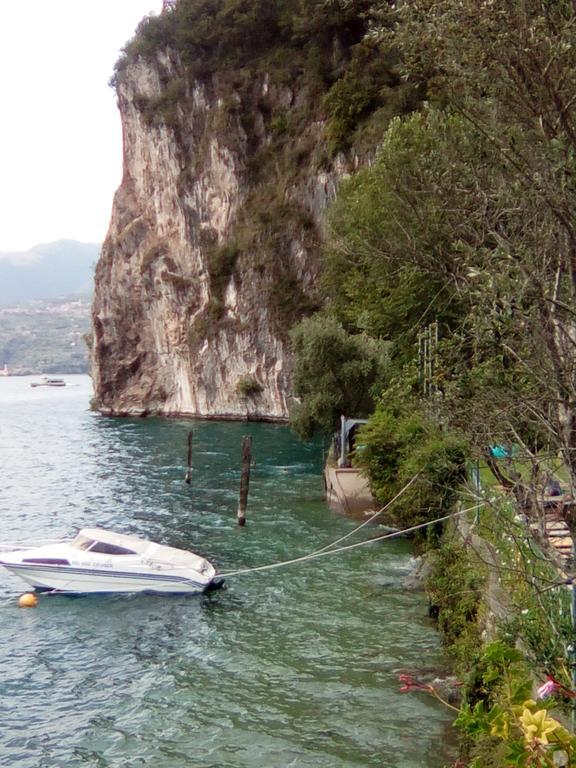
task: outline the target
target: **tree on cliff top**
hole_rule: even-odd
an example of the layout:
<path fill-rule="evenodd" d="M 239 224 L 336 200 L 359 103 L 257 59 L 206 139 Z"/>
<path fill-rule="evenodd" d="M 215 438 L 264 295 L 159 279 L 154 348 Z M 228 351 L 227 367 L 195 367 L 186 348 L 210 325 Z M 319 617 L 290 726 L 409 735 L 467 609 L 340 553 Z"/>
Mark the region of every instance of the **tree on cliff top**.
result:
<path fill-rule="evenodd" d="M 285 48 L 295 51 L 304 48 L 316 48 L 329 53 L 337 40 L 340 46 L 346 48 L 360 41 L 368 28 L 368 18 L 373 4 L 372 0 L 237 0 L 179 0 L 169 13 L 146 17 L 140 24 L 134 39 L 127 44 L 123 54 L 116 66 L 116 77 L 120 76 L 126 65 L 137 56 L 151 57 L 168 47 L 178 52 L 193 76 L 199 77 L 231 67 L 243 67 L 272 51 Z"/>

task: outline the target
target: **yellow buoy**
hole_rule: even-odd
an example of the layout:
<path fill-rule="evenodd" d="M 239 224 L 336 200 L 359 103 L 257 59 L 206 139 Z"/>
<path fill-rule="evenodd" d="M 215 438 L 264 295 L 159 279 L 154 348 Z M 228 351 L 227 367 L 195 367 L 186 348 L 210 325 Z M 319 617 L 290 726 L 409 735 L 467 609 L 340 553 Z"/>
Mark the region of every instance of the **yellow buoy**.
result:
<path fill-rule="evenodd" d="M 36 607 L 38 604 L 38 597 L 33 593 L 26 593 L 21 595 L 18 602 L 20 608 L 27 608 Z"/>

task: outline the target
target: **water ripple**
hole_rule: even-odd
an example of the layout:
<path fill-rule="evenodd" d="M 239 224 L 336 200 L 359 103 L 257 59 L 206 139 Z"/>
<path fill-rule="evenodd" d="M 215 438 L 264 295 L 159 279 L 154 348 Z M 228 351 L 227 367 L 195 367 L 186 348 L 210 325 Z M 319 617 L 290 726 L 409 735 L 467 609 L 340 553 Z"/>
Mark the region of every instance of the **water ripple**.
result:
<path fill-rule="evenodd" d="M 263 768 L 439 767 L 448 761 L 445 749 L 447 716 L 431 699 L 397 694 L 397 671 L 442 663 L 437 637 L 428 621 L 423 596 L 402 590 L 404 579 L 412 566 L 407 542 L 392 542 L 295 567 L 231 579 L 227 591 L 194 597 L 131 596 L 42 598 L 35 611 L 22 611 L 15 605 L 23 583 L 8 573 L 0 573 L 0 764 L 9 768 Z M 77 377 L 80 386 L 63 390 L 31 391 L 25 379 L 0 379 L 0 462 L 4 471 L 0 494 L 3 540 L 68 536 L 84 525 L 104 525 L 203 552 L 224 571 L 295 557 L 322 546 L 354 527 L 354 523 L 328 512 L 322 500 L 319 445 L 298 443 L 284 427 L 270 425 L 102 418 L 85 410 L 90 394 L 88 379 Z M 253 434 L 255 460 L 246 528 L 235 526 L 241 435 Z M 187 431 L 194 429 L 193 485 L 184 484 Z"/>

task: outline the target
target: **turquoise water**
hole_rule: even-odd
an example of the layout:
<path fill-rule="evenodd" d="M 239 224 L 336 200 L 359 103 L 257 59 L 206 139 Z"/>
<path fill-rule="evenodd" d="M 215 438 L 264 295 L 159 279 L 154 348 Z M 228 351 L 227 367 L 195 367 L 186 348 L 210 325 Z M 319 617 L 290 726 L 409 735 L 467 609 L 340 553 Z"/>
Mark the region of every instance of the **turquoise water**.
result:
<path fill-rule="evenodd" d="M 22 768 L 264 768 L 441 767 L 448 759 L 445 746 L 450 716 L 425 694 L 398 694 L 397 672 L 435 666 L 442 662 L 437 635 L 427 617 L 424 596 L 404 590 L 404 580 L 412 567 L 409 544 L 400 541 L 370 546 L 303 565 L 230 579 L 226 590 L 205 596 L 43 597 L 35 610 L 19 610 L 16 600 L 26 587 L 18 578 L 0 569 L 0 765 Z M 76 385 L 62 389 L 30 389 L 28 378 L 0 378 L 1 541 L 67 536 L 84 526 L 105 526 L 201 552 L 223 571 L 296 557 L 341 536 L 357 524 L 329 511 L 322 500 L 321 447 L 299 443 L 285 427 L 259 424 L 107 419 L 88 412 L 90 385 L 88 377 L 66 377 Z M 235 523 L 242 435 L 252 434 L 254 459 L 247 526 L 240 530 Z M 184 484 L 187 432 L 194 428 L 194 472 L 191 486 Z"/>

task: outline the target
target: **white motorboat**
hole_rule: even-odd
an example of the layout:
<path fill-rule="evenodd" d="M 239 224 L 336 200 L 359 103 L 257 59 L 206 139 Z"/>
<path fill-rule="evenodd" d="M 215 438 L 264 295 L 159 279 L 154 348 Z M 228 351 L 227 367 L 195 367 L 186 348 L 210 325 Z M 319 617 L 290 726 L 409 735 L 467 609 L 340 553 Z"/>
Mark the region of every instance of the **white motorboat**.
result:
<path fill-rule="evenodd" d="M 67 386 L 66 381 L 62 379 L 50 378 L 46 376 L 43 376 L 41 381 L 37 382 L 33 382 L 29 385 L 32 387 L 48 386 L 51 387 L 62 387 Z"/>
<path fill-rule="evenodd" d="M 191 552 L 151 542 L 132 535 L 127 535 L 96 528 L 81 529 L 74 539 L 30 548 L 23 548 L 0 554 L 0 564 L 23 579 L 37 591 L 64 593 L 123 593 L 144 592 L 181 594 L 202 592 L 220 588 L 225 580 L 217 575 L 214 566 L 204 558 Z"/>

